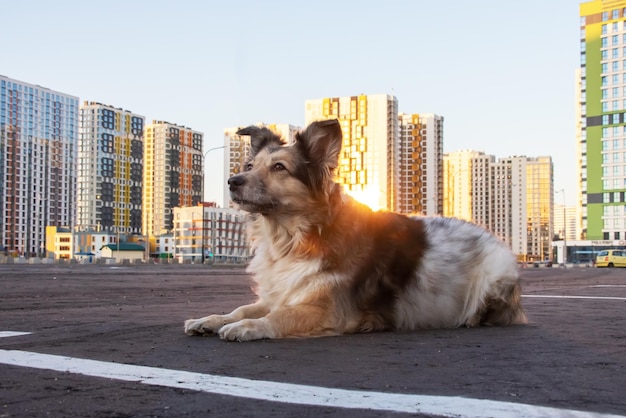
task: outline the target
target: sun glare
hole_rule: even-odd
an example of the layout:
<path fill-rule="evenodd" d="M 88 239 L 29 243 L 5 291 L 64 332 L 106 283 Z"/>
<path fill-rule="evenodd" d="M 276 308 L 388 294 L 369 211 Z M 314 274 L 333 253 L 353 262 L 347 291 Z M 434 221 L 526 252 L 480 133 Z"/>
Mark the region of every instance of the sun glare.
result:
<path fill-rule="evenodd" d="M 384 206 L 381 202 L 382 193 L 373 189 L 366 189 L 364 190 L 359 190 L 355 191 L 345 190 L 349 195 L 361 203 L 366 205 L 375 211 L 382 209 Z"/>

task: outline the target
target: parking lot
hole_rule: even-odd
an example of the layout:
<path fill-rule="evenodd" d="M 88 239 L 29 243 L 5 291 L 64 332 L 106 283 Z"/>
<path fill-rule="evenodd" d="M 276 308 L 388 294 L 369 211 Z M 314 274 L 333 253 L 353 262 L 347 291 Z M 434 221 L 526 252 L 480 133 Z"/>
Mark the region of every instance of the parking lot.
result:
<path fill-rule="evenodd" d="M 570 268 L 522 268 L 524 303 L 531 324 L 518 327 L 432 330 L 407 333 L 392 332 L 312 339 L 295 339 L 234 343 L 224 342 L 215 337 L 191 337 L 183 334 L 182 322 L 188 318 L 226 312 L 253 299 L 249 278 L 243 270 L 195 265 L 94 266 L 90 265 L 0 265 L 0 417 L 80 416 L 85 417 L 288 416 L 376 417 L 389 415 L 482 417 L 603 416 L 626 416 L 626 269 Z"/>

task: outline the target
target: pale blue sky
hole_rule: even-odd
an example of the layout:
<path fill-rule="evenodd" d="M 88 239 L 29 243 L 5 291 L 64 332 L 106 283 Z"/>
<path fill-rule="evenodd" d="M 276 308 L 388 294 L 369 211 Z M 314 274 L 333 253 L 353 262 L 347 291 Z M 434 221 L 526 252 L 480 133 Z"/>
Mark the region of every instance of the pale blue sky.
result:
<path fill-rule="evenodd" d="M 434 113 L 444 116 L 444 151 L 471 149 L 500 157 L 551 155 L 555 165 L 555 190 L 565 189 L 567 204 L 575 203 L 575 70 L 579 64 L 579 0 L 473 1 L 393 1 L 322 0 L 314 1 L 131 1 L 5 1 L 0 8 L 0 74 L 77 96 L 82 100 L 95 101 L 126 109 L 146 117 L 184 125 L 205 133 L 205 149 L 223 145 L 223 129 L 260 122 L 303 125 L 305 99 L 363 94 L 392 94 L 398 98 L 400 112 Z M 207 198 L 223 204 L 223 150 L 207 154 Z"/>

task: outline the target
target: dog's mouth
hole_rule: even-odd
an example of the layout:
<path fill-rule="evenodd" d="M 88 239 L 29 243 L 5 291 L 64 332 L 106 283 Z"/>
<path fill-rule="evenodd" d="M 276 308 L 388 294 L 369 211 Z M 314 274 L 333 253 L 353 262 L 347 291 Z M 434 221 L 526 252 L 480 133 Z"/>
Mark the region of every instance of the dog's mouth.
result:
<path fill-rule="evenodd" d="M 247 212 L 254 213 L 268 214 L 276 210 L 277 206 L 276 202 L 259 202 L 248 200 L 241 198 L 231 198 L 232 202 L 239 206 L 239 208 Z"/>

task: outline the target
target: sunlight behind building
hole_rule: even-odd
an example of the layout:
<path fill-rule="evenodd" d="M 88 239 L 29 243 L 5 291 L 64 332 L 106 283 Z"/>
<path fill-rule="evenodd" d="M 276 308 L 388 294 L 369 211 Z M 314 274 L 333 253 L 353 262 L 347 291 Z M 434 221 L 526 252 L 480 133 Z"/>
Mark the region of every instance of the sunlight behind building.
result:
<path fill-rule="evenodd" d="M 375 189 L 377 188 L 371 187 L 373 188 L 367 188 L 363 190 L 351 190 L 345 189 L 346 193 L 352 197 L 356 200 L 366 205 L 373 210 L 376 211 L 383 209 L 385 206 L 384 197 L 383 193 Z"/>

